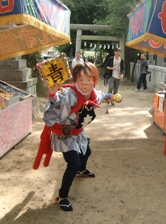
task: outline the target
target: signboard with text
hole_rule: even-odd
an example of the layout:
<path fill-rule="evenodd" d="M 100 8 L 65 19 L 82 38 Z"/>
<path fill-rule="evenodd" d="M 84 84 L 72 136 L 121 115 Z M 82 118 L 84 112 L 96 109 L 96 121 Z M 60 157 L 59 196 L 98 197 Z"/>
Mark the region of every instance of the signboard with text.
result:
<path fill-rule="evenodd" d="M 65 44 L 70 42 L 70 16 L 71 12 L 66 6 L 57 0 L 2 0 L 0 3 L 0 60 L 4 59 L 34 52 L 42 50 L 53 46 L 57 46 Z"/>
<path fill-rule="evenodd" d="M 133 12 L 129 14 L 129 23 L 128 34 L 126 42 L 126 46 L 140 50 L 148 52 L 165 57 L 166 57 L 166 1 L 148 0 L 146 0 L 140 4 Z"/>
<path fill-rule="evenodd" d="M 37 63 L 37 65 L 36 65 L 39 70 L 39 72 L 46 87 L 48 86 L 52 87 L 55 83 L 56 82 L 60 85 L 64 83 L 65 81 L 70 80 L 71 76 L 71 74 L 67 58 L 66 59 L 66 54 L 62 52 L 59 57 L 49 59 L 41 63 Z"/>

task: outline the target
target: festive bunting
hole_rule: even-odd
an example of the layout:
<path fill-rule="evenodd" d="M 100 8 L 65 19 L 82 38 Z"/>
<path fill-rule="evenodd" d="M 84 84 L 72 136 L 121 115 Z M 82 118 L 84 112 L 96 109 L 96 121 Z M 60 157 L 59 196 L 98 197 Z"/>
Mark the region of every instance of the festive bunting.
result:
<path fill-rule="evenodd" d="M 96 49 L 96 44 L 94 44 L 94 49 Z"/>
<path fill-rule="evenodd" d="M 108 49 L 110 49 L 111 46 L 113 50 L 114 48 L 119 46 L 118 43 L 111 44 L 113 43 L 109 44 L 106 43 L 102 44 L 98 44 L 85 41 L 83 41 L 83 45 L 85 48 L 89 46 L 91 49 L 91 50 L 95 50 L 96 48 L 101 49 L 105 49 L 103 50 Z"/>

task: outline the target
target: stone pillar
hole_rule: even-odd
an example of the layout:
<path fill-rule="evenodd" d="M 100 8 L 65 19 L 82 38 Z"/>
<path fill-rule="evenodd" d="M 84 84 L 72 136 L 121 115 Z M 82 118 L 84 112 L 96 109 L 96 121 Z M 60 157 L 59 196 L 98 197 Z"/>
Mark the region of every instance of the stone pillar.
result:
<path fill-rule="evenodd" d="M 120 40 L 120 45 L 121 53 L 121 57 L 124 61 L 125 59 L 125 48 L 124 37 L 121 37 Z"/>
<path fill-rule="evenodd" d="M 159 66 L 163 66 L 164 58 L 160 56 L 157 56 L 157 64 L 155 65 Z"/>
<path fill-rule="evenodd" d="M 78 52 L 80 52 L 81 47 L 81 43 L 82 39 L 81 40 L 82 34 L 82 30 L 80 29 L 77 30 L 76 44 L 76 48 L 75 53 Z"/>
<path fill-rule="evenodd" d="M 153 60 L 154 55 L 150 53 L 149 54 L 149 65 L 154 65 L 155 63 L 154 62 L 154 58 Z"/>

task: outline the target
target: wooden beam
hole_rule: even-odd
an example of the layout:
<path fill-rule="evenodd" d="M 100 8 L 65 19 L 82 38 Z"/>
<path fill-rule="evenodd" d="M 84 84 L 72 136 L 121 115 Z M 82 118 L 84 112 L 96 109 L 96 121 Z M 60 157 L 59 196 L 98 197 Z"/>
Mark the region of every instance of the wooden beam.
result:
<path fill-rule="evenodd" d="M 82 35 L 81 38 L 83 40 L 93 40 L 108 41 L 120 41 L 120 38 L 119 37 L 111 36 L 98 36 L 86 35 Z"/>
<path fill-rule="evenodd" d="M 77 29 L 86 30 L 98 30 L 102 31 L 100 30 L 104 31 L 108 31 L 110 30 L 110 26 L 108 25 L 100 25 L 86 24 L 70 24 L 70 30 L 79 30 Z"/>

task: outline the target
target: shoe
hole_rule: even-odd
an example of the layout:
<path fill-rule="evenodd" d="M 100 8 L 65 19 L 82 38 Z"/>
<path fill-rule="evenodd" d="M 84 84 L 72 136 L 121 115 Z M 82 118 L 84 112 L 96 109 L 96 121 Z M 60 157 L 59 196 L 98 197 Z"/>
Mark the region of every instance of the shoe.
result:
<path fill-rule="evenodd" d="M 112 104 L 110 105 L 115 106 L 115 103 L 113 102 L 110 103 Z"/>
<path fill-rule="evenodd" d="M 144 88 L 143 92 L 147 92 L 146 88 L 145 90 Z"/>
<path fill-rule="evenodd" d="M 135 91 L 140 91 L 140 89 L 135 89 Z"/>
<path fill-rule="evenodd" d="M 84 171 L 79 171 L 76 173 L 84 177 L 88 178 L 95 177 L 95 174 L 90 171 L 87 169 Z"/>
<path fill-rule="evenodd" d="M 57 198 L 54 200 L 58 201 L 59 204 L 61 209 L 65 211 L 73 211 L 73 209 L 68 199 L 66 198 L 55 197 Z"/>

